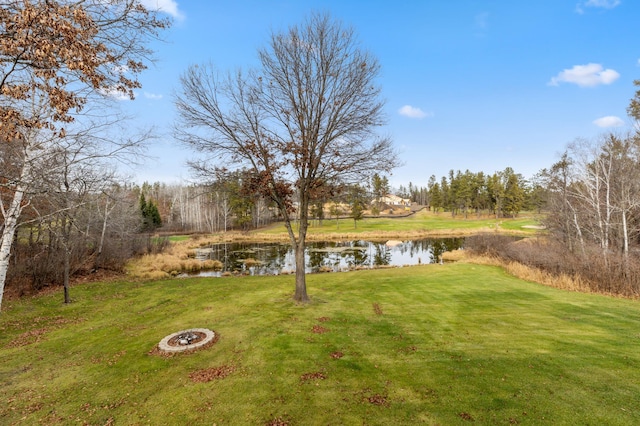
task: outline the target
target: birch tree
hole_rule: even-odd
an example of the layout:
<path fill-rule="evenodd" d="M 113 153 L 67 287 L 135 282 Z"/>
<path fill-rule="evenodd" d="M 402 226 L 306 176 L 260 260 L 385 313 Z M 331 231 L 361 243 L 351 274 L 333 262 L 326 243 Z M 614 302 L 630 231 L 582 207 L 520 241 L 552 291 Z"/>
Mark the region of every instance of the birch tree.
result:
<path fill-rule="evenodd" d="M 387 172 L 397 164 L 397 156 L 389 138 L 377 136 L 376 129 L 385 123 L 379 86 L 375 83 L 380 69 L 377 59 L 361 48 L 353 30 L 326 15 L 314 14 L 300 25 L 292 26 L 286 31 L 272 34 L 267 47 L 259 50 L 260 68 L 245 73 L 241 72 L 220 76 L 212 65 L 191 66 L 181 78 L 181 88 L 175 99 L 179 117 L 176 127 L 176 137 L 193 149 L 208 155 L 200 164 L 212 170 L 221 165 L 245 168 L 252 172 L 255 187 L 262 195 L 271 199 L 281 212 L 295 253 L 296 279 L 294 300 L 304 302 L 308 301 L 305 272 L 305 244 L 309 220 L 309 208 L 324 186 L 352 182 L 365 182 L 373 171 Z"/>
<path fill-rule="evenodd" d="M 145 45 L 169 24 L 146 9 L 136 0 L 8 0 L 0 3 L 0 143 L 14 145 L 9 151 L 13 156 L 4 159 L 15 173 L 1 178 L 4 189 L 0 209 L 4 220 L 0 245 L 0 309 L 12 244 L 21 214 L 35 185 L 34 175 L 34 163 L 41 160 L 42 148 L 65 138 L 71 127 L 79 128 L 78 116 L 89 109 L 93 102 L 108 99 L 115 94 L 133 97 L 133 90 L 141 86 L 136 77 L 145 68 L 151 53 Z"/>
<path fill-rule="evenodd" d="M 580 140 L 572 143 L 560 162 L 551 169 L 556 171 L 549 181 L 549 190 L 552 195 L 552 209 L 549 216 L 550 229 L 567 243 L 570 251 L 574 250 L 573 241 L 577 241 L 584 255 L 587 251 L 587 244 L 596 245 L 605 266 L 609 266 L 609 258 L 614 255 L 621 255 L 626 267 L 628 262 L 632 244 L 637 244 L 637 237 L 640 233 L 640 174 L 640 142 L 637 135 L 626 135 L 606 134 L 594 142 Z"/>

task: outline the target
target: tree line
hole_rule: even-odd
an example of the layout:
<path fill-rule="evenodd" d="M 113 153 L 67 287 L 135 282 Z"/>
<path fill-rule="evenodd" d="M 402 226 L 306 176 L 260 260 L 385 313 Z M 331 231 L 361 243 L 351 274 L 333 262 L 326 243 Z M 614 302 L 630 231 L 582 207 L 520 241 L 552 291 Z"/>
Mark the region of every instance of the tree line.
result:
<path fill-rule="evenodd" d="M 434 174 L 430 176 L 426 187 L 416 186 L 410 182 L 407 187 L 401 185 L 396 192 L 398 196 L 409 199 L 419 204 L 428 206 L 434 212 L 450 212 L 452 216 L 461 215 L 465 217 L 471 215 L 490 214 L 496 217 L 515 217 L 522 211 L 540 211 L 546 206 L 546 200 L 544 194 L 544 188 L 536 176 L 528 180 L 508 166 L 503 171 L 486 174 L 482 172 L 472 172 L 468 170 L 464 172 L 450 170 L 449 175 L 438 180 Z"/>

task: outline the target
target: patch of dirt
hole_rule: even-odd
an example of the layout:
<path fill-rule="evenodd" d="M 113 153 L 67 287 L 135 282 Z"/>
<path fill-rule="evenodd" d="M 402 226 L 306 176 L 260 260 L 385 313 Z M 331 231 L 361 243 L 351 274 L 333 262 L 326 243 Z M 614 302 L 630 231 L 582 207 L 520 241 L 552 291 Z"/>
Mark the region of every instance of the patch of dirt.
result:
<path fill-rule="evenodd" d="M 330 321 L 330 318 L 328 317 L 321 317 L 317 319 L 317 321 L 322 322 L 326 322 Z"/>
<path fill-rule="evenodd" d="M 339 359 L 343 357 L 344 355 L 344 353 L 339 351 L 337 351 L 330 354 L 331 358 L 335 359 Z"/>
<path fill-rule="evenodd" d="M 288 426 L 290 425 L 290 421 L 285 417 L 286 418 L 280 417 L 276 417 L 276 418 L 269 420 L 264 424 L 267 426 Z"/>
<path fill-rule="evenodd" d="M 301 375 L 300 380 L 304 382 L 312 380 L 322 380 L 326 379 L 326 375 L 324 373 L 320 372 L 312 372 L 310 373 L 306 373 Z"/>
<path fill-rule="evenodd" d="M 459 412 L 459 417 L 463 419 L 464 420 L 474 422 L 472 421 L 476 421 L 475 420 L 470 414 L 465 412 L 461 412 L 460 414 Z"/>
<path fill-rule="evenodd" d="M 412 345 L 401 349 L 398 351 L 406 354 L 417 352 L 418 348 L 417 347 Z"/>
<path fill-rule="evenodd" d="M 329 332 L 329 329 L 326 328 L 319 325 L 314 325 L 312 331 L 312 333 L 319 334 L 323 334 Z"/>
<path fill-rule="evenodd" d="M 198 383 L 205 383 L 217 379 L 223 379 L 236 371 L 236 366 L 224 365 L 223 366 L 215 367 L 196 371 L 191 373 L 189 376 L 192 381 Z"/>
<path fill-rule="evenodd" d="M 31 404 L 24 409 L 26 410 L 23 410 L 23 413 L 27 412 L 25 413 L 31 414 L 41 410 L 43 408 L 44 404 L 41 402 L 38 402 Z"/>
<path fill-rule="evenodd" d="M 373 395 L 368 397 L 367 399 L 369 403 L 379 406 L 385 406 L 385 407 L 389 406 L 389 402 L 387 397 L 379 394 L 375 394 Z"/>
<path fill-rule="evenodd" d="M 383 315 L 383 312 L 381 307 L 380 304 L 376 303 L 373 303 L 373 309 L 375 314 L 379 316 Z"/>

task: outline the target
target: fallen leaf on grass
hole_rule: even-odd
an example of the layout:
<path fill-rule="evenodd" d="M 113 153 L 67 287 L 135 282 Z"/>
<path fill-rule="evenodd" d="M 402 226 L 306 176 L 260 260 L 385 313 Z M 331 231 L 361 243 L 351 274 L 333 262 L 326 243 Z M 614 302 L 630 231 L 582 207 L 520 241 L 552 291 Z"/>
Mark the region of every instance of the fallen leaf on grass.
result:
<path fill-rule="evenodd" d="M 40 328 L 42 329 L 31 330 L 23 333 L 10 342 L 7 346 L 9 348 L 19 347 L 24 346 L 38 342 L 44 339 L 45 334 L 49 331 L 47 328 Z"/>
<path fill-rule="evenodd" d="M 312 332 L 318 334 L 322 334 L 330 331 L 326 328 L 318 325 L 314 325 L 312 331 Z"/>
<path fill-rule="evenodd" d="M 313 372 L 311 373 L 306 373 L 301 375 L 300 380 L 304 382 L 311 380 L 322 380 L 326 379 L 326 375 L 324 373 L 320 372 Z"/>
<path fill-rule="evenodd" d="M 373 309 L 375 314 L 381 316 L 379 315 L 383 315 L 383 312 L 381 306 L 377 303 L 373 303 Z"/>
<path fill-rule="evenodd" d="M 199 383 L 205 383 L 215 379 L 222 379 L 228 376 L 234 372 L 236 368 L 232 366 L 223 365 L 223 366 L 200 370 L 194 372 L 189 375 L 190 379 L 194 382 Z"/>
<path fill-rule="evenodd" d="M 265 423 L 266 426 L 289 426 L 289 421 L 281 417 L 277 417 L 271 420 L 270 420 Z"/>
<path fill-rule="evenodd" d="M 470 415 L 471 414 L 465 412 L 461 412 L 460 414 L 459 412 L 459 418 L 460 416 L 463 420 L 472 421 L 472 422 L 476 420 Z"/>
<path fill-rule="evenodd" d="M 388 406 L 389 404 L 387 397 L 382 395 L 376 394 L 373 395 L 368 397 L 367 399 L 369 403 L 379 406 Z"/>

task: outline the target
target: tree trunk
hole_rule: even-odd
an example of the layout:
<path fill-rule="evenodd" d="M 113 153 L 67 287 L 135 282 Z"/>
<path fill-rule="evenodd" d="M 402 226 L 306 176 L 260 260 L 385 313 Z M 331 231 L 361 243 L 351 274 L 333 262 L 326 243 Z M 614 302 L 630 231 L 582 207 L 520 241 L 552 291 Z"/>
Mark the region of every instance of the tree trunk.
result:
<path fill-rule="evenodd" d="M 22 184 L 19 184 L 15 191 L 14 196 L 9 208 L 6 212 L 4 224 L 2 231 L 2 238 L 0 244 L 0 313 L 1 311 L 1 307 L 5 284 L 9 263 L 11 249 L 17 227 L 17 222 L 22 209 L 22 201 L 24 196 L 25 190 Z"/>
<path fill-rule="evenodd" d="M 104 245 L 105 238 L 107 227 L 108 220 L 108 216 L 110 212 L 109 207 L 109 200 L 108 196 L 105 200 L 105 209 L 101 232 L 97 254 L 95 262 L 95 267 L 98 268 L 98 261 L 101 257 Z"/>
<path fill-rule="evenodd" d="M 305 245 L 306 247 L 305 241 L 298 241 L 294 248 L 295 254 L 295 265 L 296 269 L 295 276 L 295 289 L 294 300 L 300 302 L 308 302 L 309 300 L 307 293 L 306 284 Z"/>
<path fill-rule="evenodd" d="M 0 245 L 0 313 L 1 308 L 6 278 L 8 269 L 11 250 L 18 224 L 18 220 L 24 206 L 22 204 L 27 187 L 24 182 L 26 181 L 30 173 L 31 165 L 30 151 L 26 148 L 22 160 L 22 168 L 20 173 L 19 182 L 15 189 L 14 195 L 8 210 L 2 212 L 4 216 L 4 224 L 2 230 L 2 235 Z"/>
<path fill-rule="evenodd" d="M 68 248 L 65 247 L 64 254 L 64 272 L 63 283 L 64 289 L 64 303 L 67 304 L 71 303 L 69 291 L 70 271 L 70 254 Z"/>
<path fill-rule="evenodd" d="M 64 304 L 68 304 L 71 302 L 69 292 L 70 270 L 70 258 L 71 254 L 70 243 L 70 234 L 71 230 L 67 228 L 72 225 L 69 223 L 65 213 L 61 220 L 62 237 L 63 243 L 64 265 L 63 277 L 64 299 Z"/>
<path fill-rule="evenodd" d="M 294 300 L 298 302 L 308 302 L 309 298 L 307 294 L 306 283 L 306 266 L 305 261 L 306 235 L 308 228 L 308 217 L 309 197 L 307 192 L 301 189 L 298 195 L 300 200 L 298 213 L 299 225 L 297 239 L 296 239 L 289 219 L 287 228 L 288 228 L 295 254 L 295 264 L 296 270 L 295 274 L 296 278 Z"/>
<path fill-rule="evenodd" d="M 623 258 L 625 275 L 629 276 L 628 275 L 629 271 L 629 233 L 628 229 L 626 209 L 623 209 L 622 212 L 623 237 Z"/>

